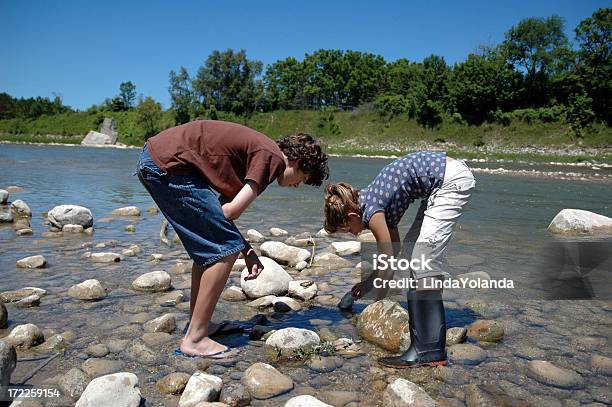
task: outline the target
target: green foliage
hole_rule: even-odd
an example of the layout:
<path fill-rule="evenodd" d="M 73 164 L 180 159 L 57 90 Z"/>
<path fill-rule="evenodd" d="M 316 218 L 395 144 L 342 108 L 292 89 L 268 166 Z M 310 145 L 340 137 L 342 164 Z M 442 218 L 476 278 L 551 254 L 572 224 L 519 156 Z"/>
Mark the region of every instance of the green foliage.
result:
<path fill-rule="evenodd" d="M 143 131 L 145 140 L 154 135 L 161 130 L 162 108 L 160 104 L 156 102 L 152 97 L 146 97 L 145 99 L 141 100 L 137 108 L 137 112 L 136 121 Z"/>
<path fill-rule="evenodd" d="M 392 118 L 409 112 L 411 107 L 408 99 L 401 95 L 383 95 L 376 99 L 374 103 L 374 107 L 378 114 L 384 117 Z"/>
<path fill-rule="evenodd" d="M 431 129 L 438 128 L 442 123 L 443 119 L 444 109 L 442 103 L 438 101 L 433 101 L 428 99 L 423 105 L 420 109 L 417 114 L 417 122 L 422 125 Z"/>
<path fill-rule="evenodd" d="M 594 120 L 595 114 L 592 109 L 592 104 L 593 100 L 584 93 L 576 95 L 572 95 L 567 112 L 567 121 L 571 126 L 572 131 L 576 137 L 582 137 L 584 129 Z"/>
<path fill-rule="evenodd" d="M 24 119 L 35 119 L 45 115 L 49 116 L 72 111 L 70 107 L 63 105 L 60 95 L 55 95 L 53 101 L 46 97 L 27 98 L 14 98 L 3 91 L 0 95 L 0 120 L 17 118 Z"/>
<path fill-rule="evenodd" d="M 134 103 L 136 99 L 136 88 L 134 84 L 130 81 L 126 82 L 122 82 L 120 85 L 120 92 L 119 96 L 122 101 L 124 109 L 128 110 L 134 107 Z"/>
<path fill-rule="evenodd" d="M 186 123 L 190 121 L 192 116 L 195 117 L 202 112 L 197 111 L 198 106 L 192 86 L 190 77 L 186 68 L 185 67 L 181 67 L 178 74 L 173 70 L 170 71 L 169 78 L 169 82 L 170 82 L 168 90 L 171 97 L 171 103 L 175 119 L 175 123 L 178 125 Z"/>

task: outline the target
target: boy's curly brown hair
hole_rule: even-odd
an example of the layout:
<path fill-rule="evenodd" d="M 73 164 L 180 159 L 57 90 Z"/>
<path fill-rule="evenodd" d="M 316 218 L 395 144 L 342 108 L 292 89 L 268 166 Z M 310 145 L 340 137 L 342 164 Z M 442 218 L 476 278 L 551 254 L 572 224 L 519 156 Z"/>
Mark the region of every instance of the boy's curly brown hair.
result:
<path fill-rule="evenodd" d="M 303 133 L 296 133 L 277 141 L 278 146 L 290 161 L 298 160 L 298 168 L 307 175 L 306 184 L 316 186 L 320 186 L 324 179 L 329 178 L 329 171 L 327 163 L 328 159 L 327 154 L 323 152 L 320 142 L 309 134 Z"/>

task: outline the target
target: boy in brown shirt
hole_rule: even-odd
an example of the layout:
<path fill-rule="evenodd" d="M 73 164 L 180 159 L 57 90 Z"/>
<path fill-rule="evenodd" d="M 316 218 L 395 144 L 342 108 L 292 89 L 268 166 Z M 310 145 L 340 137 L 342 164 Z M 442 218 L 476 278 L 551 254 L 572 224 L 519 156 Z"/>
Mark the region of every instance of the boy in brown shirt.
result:
<path fill-rule="evenodd" d="M 241 125 L 220 121 L 201 120 L 168 129 L 150 138 L 145 145 L 138 164 L 138 177 L 177 233 L 193 261 L 190 310 L 191 322 L 179 349 L 183 355 L 219 358 L 228 356 L 229 349 L 209 338 L 209 324 L 217 302 L 227 280 L 232 267 L 241 251 L 250 274 L 245 279 L 256 279 L 263 267 L 256 254 L 232 222 L 276 179 L 279 186 L 296 187 L 301 183 L 319 186 L 328 175 L 327 158 L 318 141 L 306 134 L 298 133 L 275 142 L 263 134 Z"/>

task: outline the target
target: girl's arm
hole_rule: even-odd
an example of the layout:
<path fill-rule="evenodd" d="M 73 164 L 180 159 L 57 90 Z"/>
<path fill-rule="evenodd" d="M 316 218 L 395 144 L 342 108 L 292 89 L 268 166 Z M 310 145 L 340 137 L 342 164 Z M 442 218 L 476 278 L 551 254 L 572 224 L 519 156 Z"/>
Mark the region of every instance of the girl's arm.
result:
<path fill-rule="evenodd" d="M 389 232 L 391 239 L 393 247 L 394 257 L 395 255 L 396 257 L 400 250 L 401 246 L 399 232 L 400 231 L 396 228 L 389 228 Z"/>
<path fill-rule="evenodd" d="M 238 219 L 244 211 L 257 197 L 259 188 L 256 182 L 248 180 L 232 201 L 231 201 L 221 206 L 225 216 L 230 220 Z"/>

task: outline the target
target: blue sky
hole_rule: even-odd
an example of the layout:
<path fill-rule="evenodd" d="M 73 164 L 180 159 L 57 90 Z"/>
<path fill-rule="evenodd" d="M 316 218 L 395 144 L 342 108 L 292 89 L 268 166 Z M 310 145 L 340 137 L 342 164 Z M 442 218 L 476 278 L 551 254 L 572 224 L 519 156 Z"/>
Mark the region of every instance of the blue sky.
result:
<path fill-rule="evenodd" d="M 317 1 L 241 1 L 122 0 L 118 1 L 52 0 L 0 0 L 0 91 L 19 97 L 61 95 L 65 103 L 75 108 L 84 109 L 118 93 L 119 83 L 130 80 L 135 83 L 138 93 L 153 97 L 167 107 L 169 103 L 167 88 L 169 70 L 185 66 L 193 75 L 212 50 L 245 49 L 249 58 L 260 60 L 267 64 L 292 56 L 301 60 L 305 54 L 321 49 L 348 49 L 380 54 L 389 62 L 403 57 L 418 61 L 433 53 L 443 56 L 449 64 L 461 61 L 481 44 L 493 45 L 502 41 L 507 30 L 525 17 L 544 17 L 556 14 L 566 19 L 566 30 L 571 40 L 576 25 L 599 7 L 610 7 L 609 1 L 581 0 L 459 1 Z"/>

